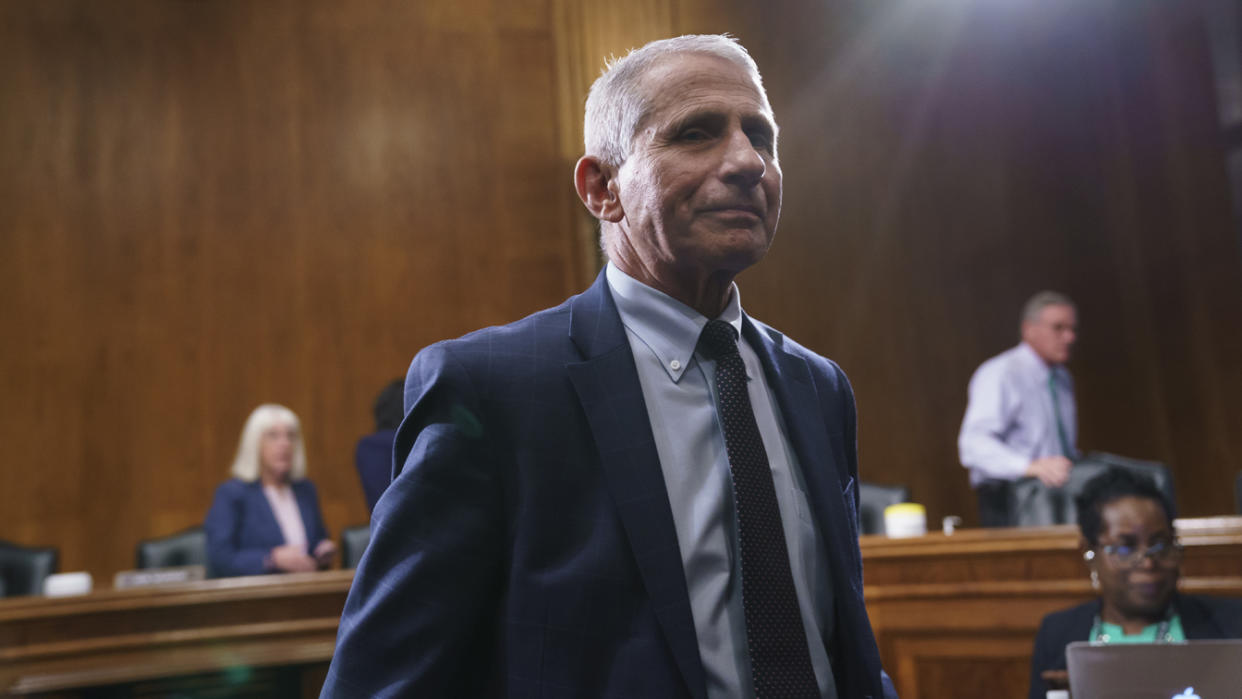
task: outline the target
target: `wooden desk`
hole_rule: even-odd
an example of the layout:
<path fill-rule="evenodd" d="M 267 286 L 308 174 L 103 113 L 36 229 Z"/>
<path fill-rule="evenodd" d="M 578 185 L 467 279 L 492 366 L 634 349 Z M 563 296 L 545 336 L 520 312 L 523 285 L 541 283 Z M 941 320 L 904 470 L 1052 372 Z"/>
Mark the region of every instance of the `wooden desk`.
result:
<path fill-rule="evenodd" d="M 248 693 L 252 696 L 316 696 L 332 653 L 339 619 L 353 571 L 329 572 L 215 580 L 154 588 L 107 591 L 71 598 L 21 598 L 0 600 L 0 694 L 70 696 L 90 687 L 113 687 L 117 696 L 150 696 L 194 689 L 216 696 Z M 911 539 L 862 538 L 867 603 L 883 659 L 903 699 L 1026 696 L 1030 650 L 1041 617 L 1093 597 L 1079 551 L 1076 527 L 1020 530 L 962 530 L 949 537 L 939 534 Z M 1242 596 L 1242 518 L 1180 520 L 1177 525 L 1186 550 L 1181 587 L 1187 592 Z"/>
<path fill-rule="evenodd" d="M 316 696 L 334 647 L 337 625 L 354 571 L 344 571 L 221 579 L 159 587 L 101 591 L 81 597 L 53 598 L 31 597 L 0 600 L 0 694 L 74 696 L 86 688 L 112 686 L 119 696 L 150 696 L 190 690 L 205 693 L 227 690 L 226 694 Z"/>
<path fill-rule="evenodd" d="M 960 697 L 1025 697 L 1029 681 L 1029 660 L 1036 631 L 1044 614 L 1089 600 L 1094 597 L 1081 556 L 1077 526 L 1062 526 L 1032 529 L 960 530 L 951 536 L 936 534 L 904 540 L 865 535 L 860 541 L 864 564 L 864 594 L 884 664 L 903 699 L 954 699 Z M 1186 549 L 1180 587 L 1184 592 L 1242 597 L 1242 517 L 1178 520 L 1176 525 Z"/>

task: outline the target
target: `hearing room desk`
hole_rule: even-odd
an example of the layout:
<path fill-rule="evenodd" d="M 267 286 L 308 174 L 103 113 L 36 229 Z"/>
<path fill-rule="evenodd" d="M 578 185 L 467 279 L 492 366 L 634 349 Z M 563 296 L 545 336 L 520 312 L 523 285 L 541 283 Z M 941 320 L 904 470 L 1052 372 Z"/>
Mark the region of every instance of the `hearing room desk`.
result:
<path fill-rule="evenodd" d="M 78 696 L 95 687 L 90 696 L 316 696 L 330 657 L 352 570 L 213 580 L 160 587 L 100 591 L 82 597 L 0 599 L 0 695 Z M 866 600 L 884 662 L 903 699 L 1009 698 L 1025 696 L 1031 645 L 1042 615 L 1092 597 L 1078 547 L 1078 532 L 1073 526 L 1017 530 L 960 530 L 949 538 L 939 533 L 912 539 L 862 538 Z M 1178 527 L 1185 549 L 1182 589 L 1192 593 L 1242 596 L 1242 518 L 1179 520 Z"/>
<path fill-rule="evenodd" d="M 1079 547 L 1079 531 L 1074 525 L 1026 529 L 959 530 L 950 537 L 939 533 L 911 539 L 889 539 L 879 536 L 862 536 L 866 604 L 884 663 L 902 699 L 955 699 L 961 697 L 1023 698 L 1028 690 L 1030 653 L 1039 622 L 1046 613 L 1090 600 L 1093 596 Z M 1177 520 L 1176 526 L 1185 548 L 1180 589 L 1188 593 L 1242 597 L 1242 517 Z"/>
<path fill-rule="evenodd" d="M 222 696 L 317 696 L 334 647 L 336 631 L 353 570 L 222 579 L 155 587 L 100 591 L 80 597 L 53 598 L 31 597 L 0 599 L 0 695 L 80 696 L 93 687 L 92 697 Z"/>

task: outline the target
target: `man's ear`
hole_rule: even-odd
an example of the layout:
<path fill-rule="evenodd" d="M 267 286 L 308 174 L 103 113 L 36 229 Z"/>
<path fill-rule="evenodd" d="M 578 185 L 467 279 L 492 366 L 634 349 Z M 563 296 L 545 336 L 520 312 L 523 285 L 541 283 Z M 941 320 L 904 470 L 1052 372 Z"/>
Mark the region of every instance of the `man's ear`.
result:
<path fill-rule="evenodd" d="M 586 155 L 577 162 L 574 173 L 576 192 L 583 203 L 593 216 L 602 221 L 617 223 L 624 217 L 617 186 L 615 169 L 604 163 L 594 156 Z"/>
<path fill-rule="evenodd" d="M 1024 319 L 1020 324 L 1020 338 L 1024 341 L 1030 342 L 1030 334 L 1033 328 L 1033 323 Z"/>

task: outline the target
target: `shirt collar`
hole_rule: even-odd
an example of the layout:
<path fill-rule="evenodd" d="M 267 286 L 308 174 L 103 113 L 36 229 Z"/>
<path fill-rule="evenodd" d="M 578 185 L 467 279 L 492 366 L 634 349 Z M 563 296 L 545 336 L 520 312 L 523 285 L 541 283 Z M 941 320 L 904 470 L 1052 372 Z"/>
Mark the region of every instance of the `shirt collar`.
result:
<path fill-rule="evenodd" d="M 1042 359 L 1029 344 L 1024 341 L 1018 345 L 1018 354 L 1030 375 L 1035 376 L 1046 382 L 1050 375 L 1056 375 L 1059 382 L 1068 380 L 1068 370 L 1063 364 L 1049 364 Z"/>
<path fill-rule="evenodd" d="M 672 381 L 678 382 L 690 363 L 700 334 L 709 319 L 692 308 L 668 295 L 633 278 L 609 262 L 606 268 L 606 278 L 624 326 L 650 348 Z M 741 337 L 742 319 L 739 291 L 735 282 L 731 287 L 728 303 L 718 318 L 732 325 Z"/>
<path fill-rule="evenodd" d="M 1018 354 L 1028 371 L 1041 377 L 1046 379 L 1053 368 L 1041 358 L 1030 345 L 1023 341 L 1018 346 Z"/>

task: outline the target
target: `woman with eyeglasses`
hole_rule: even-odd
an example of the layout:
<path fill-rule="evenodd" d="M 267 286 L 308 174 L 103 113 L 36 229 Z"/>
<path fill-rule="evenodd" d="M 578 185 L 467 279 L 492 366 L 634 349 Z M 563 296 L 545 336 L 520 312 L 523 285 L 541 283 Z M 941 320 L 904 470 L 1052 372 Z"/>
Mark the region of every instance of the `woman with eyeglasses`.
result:
<path fill-rule="evenodd" d="M 1036 638 L 1032 660 L 1029 699 L 1044 699 L 1048 689 L 1066 687 L 1066 645 L 1077 640 L 1104 643 L 1165 643 L 1196 639 L 1242 638 L 1242 603 L 1233 600 L 1177 594 L 1182 549 L 1173 529 L 1173 505 L 1151 480 L 1130 470 L 1114 467 L 1088 482 L 1076 500 L 1078 521 L 1082 535 L 1083 556 L 1093 586 L 1100 598 L 1044 617 Z"/>

